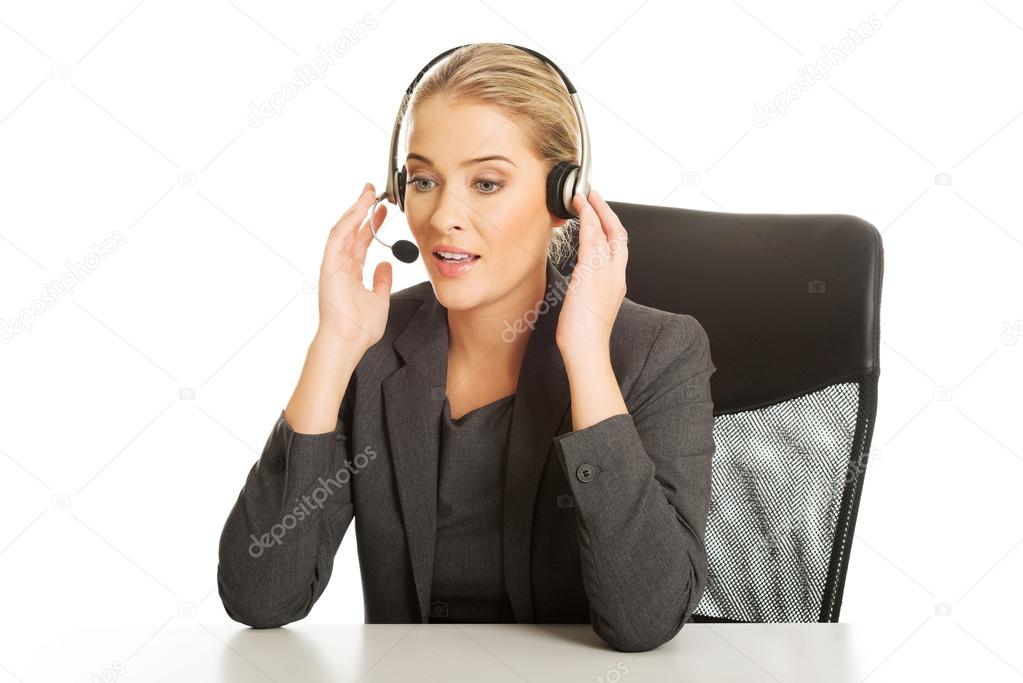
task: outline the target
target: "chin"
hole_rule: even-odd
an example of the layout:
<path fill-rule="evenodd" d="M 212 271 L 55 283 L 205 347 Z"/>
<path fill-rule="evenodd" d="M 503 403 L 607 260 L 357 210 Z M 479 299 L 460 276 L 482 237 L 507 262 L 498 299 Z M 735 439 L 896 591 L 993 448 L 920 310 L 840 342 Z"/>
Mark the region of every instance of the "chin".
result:
<path fill-rule="evenodd" d="M 482 297 L 478 289 L 464 286 L 460 283 L 453 283 L 441 277 L 441 283 L 434 279 L 434 292 L 440 304 L 449 310 L 468 310 L 479 306 L 482 302 Z"/>

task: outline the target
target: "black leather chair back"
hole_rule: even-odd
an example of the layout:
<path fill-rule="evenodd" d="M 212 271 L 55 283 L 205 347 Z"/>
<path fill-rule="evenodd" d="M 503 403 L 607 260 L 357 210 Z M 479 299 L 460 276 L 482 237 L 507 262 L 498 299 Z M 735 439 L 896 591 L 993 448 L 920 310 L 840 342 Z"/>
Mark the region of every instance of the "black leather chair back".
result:
<path fill-rule="evenodd" d="M 875 226 L 850 215 L 731 214 L 617 202 L 608 202 L 630 234 L 627 298 L 647 306 L 695 316 L 707 331 L 717 372 L 711 377 L 715 412 L 712 504 L 706 533 L 711 576 L 694 621 L 772 622 L 837 622 L 876 410 L 879 369 L 879 314 L 883 267 L 882 239 Z M 560 269 L 567 274 L 575 264 L 573 258 Z"/>

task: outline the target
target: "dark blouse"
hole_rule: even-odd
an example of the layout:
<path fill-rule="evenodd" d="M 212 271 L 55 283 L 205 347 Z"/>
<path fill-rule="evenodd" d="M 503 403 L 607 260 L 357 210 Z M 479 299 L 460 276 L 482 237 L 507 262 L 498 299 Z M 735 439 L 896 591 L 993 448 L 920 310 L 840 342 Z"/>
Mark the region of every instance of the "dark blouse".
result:
<path fill-rule="evenodd" d="M 447 397 L 443 406 L 438 482 L 436 544 L 429 623 L 515 623 L 515 618 L 505 589 L 502 550 L 502 517 L 506 450 L 514 393 L 453 419 Z"/>

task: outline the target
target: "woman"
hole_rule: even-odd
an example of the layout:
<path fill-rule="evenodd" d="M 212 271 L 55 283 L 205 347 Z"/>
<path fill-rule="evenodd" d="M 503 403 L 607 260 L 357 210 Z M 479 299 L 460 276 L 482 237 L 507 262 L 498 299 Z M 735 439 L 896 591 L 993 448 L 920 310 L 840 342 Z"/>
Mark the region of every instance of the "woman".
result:
<path fill-rule="evenodd" d="M 486 43 L 460 48 L 422 81 L 411 106 L 404 210 L 431 280 L 391 294 L 391 265 L 378 263 L 370 290 L 362 285 L 366 251 L 387 210 L 377 211 L 359 228 L 376 195 L 371 184 L 331 230 L 320 273 L 319 325 L 294 394 L 279 417 L 226 522 L 220 543 L 219 592 L 228 615 L 257 629 L 280 626 L 305 617 L 328 584 L 336 551 L 354 517 L 367 623 L 456 622 L 591 623 L 596 634 L 619 651 L 651 650 L 676 635 L 699 604 L 708 574 L 704 534 L 710 497 L 713 422 L 710 378 L 714 371 L 706 332 L 695 318 L 638 305 L 626 298 L 627 234 L 617 217 L 596 191 L 574 197 L 579 233 L 578 263 L 569 282 L 554 266 L 577 222 L 553 216 L 546 203 L 546 175 L 557 162 L 579 159 L 578 123 L 564 83 L 549 65 L 515 46 Z M 456 261 L 455 251 L 473 254 L 472 262 Z"/>

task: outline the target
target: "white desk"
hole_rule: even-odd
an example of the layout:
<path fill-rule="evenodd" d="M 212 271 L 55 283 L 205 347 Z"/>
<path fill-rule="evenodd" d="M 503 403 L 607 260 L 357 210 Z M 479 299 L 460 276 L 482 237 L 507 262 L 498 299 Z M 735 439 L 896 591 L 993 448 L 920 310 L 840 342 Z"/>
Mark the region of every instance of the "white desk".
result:
<path fill-rule="evenodd" d="M 926 628 L 946 629 L 932 619 L 916 628 L 911 623 L 888 629 L 846 624 L 688 624 L 672 642 L 646 653 L 622 653 L 609 648 L 585 625 L 307 625 L 299 622 L 280 629 L 256 630 L 233 624 L 207 624 L 176 618 L 164 624 L 38 630 L 3 624 L 0 652 L 0 681 L 105 681 L 162 681 L 188 683 L 204 681 L 287 682 L 348 681 L 425 683 L 431 681 L 513 682 L 576 681 L 617 683 L 656 681 L 684 682 L 835 681 L 951 681 L 971 672 L 974 680 L 1021 680 L 1011 667 L 977 646 L 966 657 L 948 652 L 932 652 L 935 634 L 919 635 Z"/>

